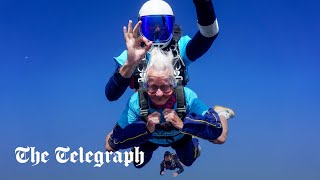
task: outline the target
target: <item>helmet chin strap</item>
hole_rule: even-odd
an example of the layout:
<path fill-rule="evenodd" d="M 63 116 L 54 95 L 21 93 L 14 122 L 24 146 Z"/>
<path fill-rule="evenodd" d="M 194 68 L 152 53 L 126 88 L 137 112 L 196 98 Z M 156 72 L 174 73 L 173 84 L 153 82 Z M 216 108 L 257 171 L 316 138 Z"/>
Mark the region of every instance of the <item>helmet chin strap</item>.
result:
<path fill-rule="evenodd" d="M 170 40 L 166 41 L 168 42 L 162 43 L 153 43 L 151 49 L 150 47 L 149 52 L 154 48 L 157 47 L 161 49 L 163 49 L 167 47 L 170 43 L 172 39 L 172 34 Z"/>

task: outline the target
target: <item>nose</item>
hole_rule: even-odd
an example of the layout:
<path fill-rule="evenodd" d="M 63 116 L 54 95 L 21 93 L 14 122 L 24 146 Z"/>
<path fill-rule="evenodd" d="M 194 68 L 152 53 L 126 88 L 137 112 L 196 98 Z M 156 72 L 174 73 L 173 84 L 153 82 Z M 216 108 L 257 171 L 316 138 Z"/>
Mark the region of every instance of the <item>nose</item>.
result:
<path fill-rule="evenodd" d="M 156 96 L 163 96 L 163 93 L 160 89 L 159 87 L 156 92 Z"/>

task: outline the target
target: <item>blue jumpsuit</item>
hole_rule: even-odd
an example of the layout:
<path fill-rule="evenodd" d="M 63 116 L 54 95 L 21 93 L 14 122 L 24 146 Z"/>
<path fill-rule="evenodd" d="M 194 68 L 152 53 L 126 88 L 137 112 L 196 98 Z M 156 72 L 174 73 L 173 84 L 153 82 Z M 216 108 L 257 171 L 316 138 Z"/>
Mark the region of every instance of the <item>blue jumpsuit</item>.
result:
<path fill-rule="evenodd" d="M 122 149 L 140 145 L 140 150 L 145 151 L 145 164 L 151 159 L 153 151 L 160 146 L 170 146 L 176 150 L 178 156 L 183 164 L 190 166 L 196 158 L 194 151 L 198 145 L 198 140 L 191 137 L 194 136 L 205 139 L 212 140 L 220 136 L 222 129 L 220 119 L 214 110 L 206 108 L 207 111 L 200 112 L 198 111 L 194 112 L 190 108 L 187 115 L 184 119 L 184 127 L 181 132 L 172 132 L 178 134 L 170 143 L 166 144 L 157 141 L 163 141 L 163 139 L 154 140 L 153 135 L 147 130 L 145 121 L 139 118 L 139 113 L 135 112 L 136 120 L 131 123 L 122 123 L 126 121 L 119 121 L 114 128 L 109 143 L 114 149 Z M 215 35 L 209 37 L 205 36 L 199 31 L 191 38 L 187 36 L 182 36 L 178 42 L 181 57 L 187 67 L 193 62 L 207 52 L 218 35 L 218 29 Z M 133 78 L 123 78 L 119 72 L 119 69 L 124 63 L 126 59 L 126 50 L 121 55 L 116 58 L 117 66 L 116 70 L 109 80 L 105 88 L 105 95 L 109 101 L 114 101 L 120 98 L 130 84 L 132 79 Z M 217 20 L 211 0 L 193 0 L 196 10 L 199 26 L 210 26 Z M 193 103 L 192 101 L 191 104 L 204 104 L 196 98 Z M 124 141 L 128 139 L 132 139 L 129 141 Z M 132 96 L 137 96 L 136 94 Z"/>
<path fill-rule="evenodd" d="M 196 93 L 186 87 L 184 89 L 187 115 L 183 120 L 183 127 L 180 131 L 174 128 L 168 129 L 158 128 L 152 133 L 149 132 L 146 126 L 146 122 L 140 117 L 140 110 L 138 93 L 133 94 L 127 104 L 125 109 L 113 130 L 113 131 L 108 142 L 111 147 L 116 150 L 130 148 L 135 146 L 139 146 L 141 151 L 145 152 L 145 160 L 144 164 L 138 167 L 142 167 L 151 159 L 153 151 L 157 149 L 160 146 L 166 147 L 170 146 L 177 151 L 176 153 L 181 162 L 187 166 L 190 166 L 198 156 L 198 140 L 192 137 L 197 137 L 208 140 L 213 140 L 219 137 L 222 132 L 221 122 L 218 115 L 214 110 L 210 109 L 201 101 L 197 97 Z M 154 108 L 150 100 L 150 113 L 156 111 L 162 114 L 163 109 Z M 166 120 L 161 116 L 160 124 Z M 173 109 L 177 108 L 175 104 L 172 108 Z"/>

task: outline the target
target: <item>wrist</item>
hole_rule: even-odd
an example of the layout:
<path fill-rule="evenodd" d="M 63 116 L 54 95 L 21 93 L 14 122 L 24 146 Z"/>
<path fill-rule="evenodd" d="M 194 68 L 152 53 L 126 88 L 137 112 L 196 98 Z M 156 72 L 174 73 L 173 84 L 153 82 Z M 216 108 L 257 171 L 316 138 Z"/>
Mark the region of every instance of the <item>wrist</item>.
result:
<path fill-rule="evenodd" d="M 119 69 L 119 73 L 125 78 L 130 78 L 132 75 L 134 71 L 137 66 L 136 64 L 132 64 L 127 61 L 126 61 L 123 66 Z"/>
<path fill-rule="evenodd" d="M 151 124 L 153 123 L 149 121 L 146 123 L 147 130 L 151 135 L 155 130 L 155 125 Z"/>
<path fill-rule="evenodd" d="M 182 130 L 184 125 L 182 120 L 179 118 L 178 122 L 179 122 L 176 127 L 178 130 Z"/>

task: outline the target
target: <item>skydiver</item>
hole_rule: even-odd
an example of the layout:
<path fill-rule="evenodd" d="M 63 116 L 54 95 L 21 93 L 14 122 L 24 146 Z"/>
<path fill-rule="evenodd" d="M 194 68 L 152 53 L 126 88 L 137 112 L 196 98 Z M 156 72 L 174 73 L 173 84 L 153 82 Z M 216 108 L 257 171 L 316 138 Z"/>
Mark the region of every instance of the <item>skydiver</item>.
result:
<path fill-rule="evenodd" d="M 178 158 L 176 154 L 173 154 L 168 151 L 167 150 L 164 154 L 164 160 L 161 162 L 160 167 L 160 174 L 162 177 L 165 173 L 165 170 L 172 170 L 179 169 L 173 173 L 173 177 L 175 177 L 177 176 L 184 171 L 184 169 Z"/>
<path fill-rule="evenodd" d="M 182 119 L 178 116 L 175 110 L 176 100 L 176 95 L 174 91 L 176 84 L 172 62 L 172 53 L 163 51 L 158 48 L 151 50 L 151 58 L 149 63 L 148 63 L 144 85 L 147 90 L 148 101 L 150 102 L 150 112 L 148 116 L 144 117 L 140 115 L 140 109 L 138 93 L 133 94 L 127 104 L 126 107 L 117 123 L 113 129 L 108 135 L 106 139 L 106 151 L 113 151 L 139 146 L 139 149 L 144 152 L 145 157 L 142 165 L 138 166 L 134 163 L 135 167 L 140 168 L 149 162 L 154 151 L 160 146 L 167 147 L 171 146 L 175 150 L 178 157 L 183 164 L 187 166 L 191 166 L 195 160 L 200 156 L 200 149 L 198 139 L 193 137 L 201 138 L 219 144 L 223 144 L 226 140 L 228 129 L 227 120 L 234 117 L 234 113 L 231 109 L 218 106 L 214 108 L 209 108 L 201 101 L 197 97 L 196 93 L 184 86 L 186 106 L 186 117 Z"/>
<path fill-rule="evenodd" d="M 211 0 L 192 0 L 195 6 L 197 17 L 198 30 L 195 35 L 191 38 L 188 36 L 183 36 L 179 39 L 179 33 L 173 33 L 180 27 L 175 25 L 175 16 L 169 4 L 162 0 L 148 0 L 140 9 L 138 17 L 139 21 L 132 30 L 132 21 L 130 20 L 128 24 L 128 32 L 132 32 L 132 38 L 129 43 L 133 43 L 133 47 L 124 51 L 121 55 L 115 58 L 117 67 L 114 73 L 110 78 L 105 88 L 105 95 L 109 101 L 114 101 L 121 97 L 128 86 L 135 89 L 139 88 L 133 83 L 139 81 L 133 75 L 137 67 L 142 60 L 146 56 L 147 62 L 151 56 L 149 52 L 152 47 L 159 47 L 165 51 L 169 51 L 172 45 L 177 44 L 179 51 L 179 55 L 186 67 L 186 72 L 183 78 L 185 85 L 188 80 L 187 73 L 187 69 L 189 65 L 207 52 L 218 35 L 219 29 L 218 24 L 213 5 Z"/>

